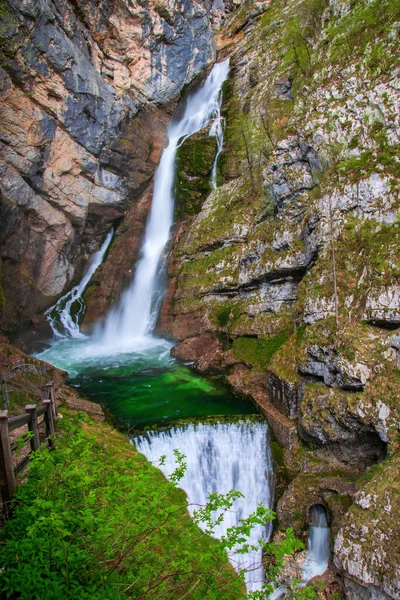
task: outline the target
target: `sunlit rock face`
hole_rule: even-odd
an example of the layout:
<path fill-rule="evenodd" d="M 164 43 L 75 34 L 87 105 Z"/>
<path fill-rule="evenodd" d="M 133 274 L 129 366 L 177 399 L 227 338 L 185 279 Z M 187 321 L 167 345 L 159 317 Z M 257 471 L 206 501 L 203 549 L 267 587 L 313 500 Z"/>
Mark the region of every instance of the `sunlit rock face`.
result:
<path fill-rule="evenodd" d="M 0 327 L 10 332 L 62 292 L 82 271 L 90 254 L 98 248 L 111 223 L 119 220 L 128 212 L 130 219 L 126 226 L 137 226 L 138 239 L 146 211 L 130 209 L 133 203 L 140 203 L 152 179 L 165 139 L 165 129 L 169 113 L 184 86 L 200 75 L 216 59 L 210 19 L 211 2 L 161 0 L 148 2 L 107 1 L 100 4 L 62 0 L 11 0 L 2 24 L 10 51 L 0 58 L 1 122 L 0 159 L 0 255 L 2 259 L 2 287 L 6 291 Z M 124 264 L 119 278 L 128 276 L 136 255 L 133 248 L 129 264 Z M 213 19 L 220 17 L 230 8 L 222 6 L 213 8 Z"/>

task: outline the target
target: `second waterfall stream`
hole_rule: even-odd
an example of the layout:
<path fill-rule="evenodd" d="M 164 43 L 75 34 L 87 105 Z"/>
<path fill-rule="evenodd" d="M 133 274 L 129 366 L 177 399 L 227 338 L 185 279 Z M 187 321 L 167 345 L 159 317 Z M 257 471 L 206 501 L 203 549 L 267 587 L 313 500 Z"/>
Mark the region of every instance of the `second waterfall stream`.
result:
<path fill-rule="evenodd" d="M 217 382 L 203 378 L 169 356 L 171 342 L 155 337 L 153 333 L 164 291 L 162 272 L 166 262 L 164 258 L 173 221 L 175 162 L 177 150 L 184 140 L 211 123 L 210 134 L 217 138 L 217 153 L 211 175 L 212 186 L 216 188 L 216 165 L 223 141 L 223 120 L 221 116 L 222 86 L 228 75 L 229 63 L 225 61 L 215 65 L 204 83 L 188 96 L 184 110 L 172 118 L 168 131 L 168 145 L 164 150 L 155 176 L 154 193 L 141 253 L 132 283 L 106 318 L 89 337 L 81 333 L 76 321 L 71 322 L 68 312 L 73 302 L 80 296 L 88 282 L 88 276 L 48 312 L 56 335 L 50 348 L 41 353 L 41 358 L 69 372 L 71 382 L 90 398 L 104 404 L 127 428 L 179 419 L 189 419 L 184 424 L 135 437 L 134 442 L 149 460 L 158 462 L 161 455 L 168 455 L 163 469 L 167 477 L 171 472 L 174 459 L 173 449 L 177 449 L 186 456 L 187 472 L 180 485 L 187 492 L 189 503 L 204 505 L 210 492 L 226 493 L 234 488 L 245 496 L 236 501 L 223 525 L 217 527 L 216 535 L 223 535 L 227 527 L 234 525 L 254 511 L 259 503 L 271 507 L 273 499 L 272 471 L 267 422 L 260 418 L 246 419 L 245 415 L 256 413 L 250 401 L 233 396 Z M 262 552 L 258 550 L 245 554 L 231 553 L 230 560 L 237 569 L 247 568 L 246 583 L 249 590 L 258 590 L 263 583 Z M 240 415 L 233 422 L 210 419 L 205 423 L 190 424 L 190 419 L 214 416 Z M 251 544 L 257 545 L 258 539 L 267 539 L 268 529 L 258 525 L 252 532 Z M 101 250 L 93 259 L 88 273 L 94 271 L 111 238 L 111 232 Z M 60 322 L 64 327 L 64 333 L 55 327 Z"/>

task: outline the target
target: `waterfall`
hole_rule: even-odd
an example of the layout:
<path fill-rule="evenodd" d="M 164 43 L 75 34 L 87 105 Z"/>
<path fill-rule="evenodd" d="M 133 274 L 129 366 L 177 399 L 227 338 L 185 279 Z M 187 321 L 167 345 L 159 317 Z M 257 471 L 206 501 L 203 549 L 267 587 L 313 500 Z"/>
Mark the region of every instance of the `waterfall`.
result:
<path fill-rule="evenodd" d="M 134 438 L 133 443 L 149 460 L 158 462 L 161 456 L 166 456 L 165 464 L 160 467 L 166 476 L 170 475 L 175 467 L 173 450 L 177 449 L 185 455 L 187 468 L 185 475 L 178 485 L 188 494 L 189 510 L 192 514 L 197 505 L 205 505 L 210 492 L 226 493 L 232 489 L 239 491 L 245 496 L 236 500 L 231 510 L 226 513 L 224 522 L 216 527 L 215 533 L 216 537 L 221 537 L 227 528 L 237 524 L 255 510 L 260 503 L 272 508 L 273 497 L 272 466 L 268 436 L 268 425 L 264 422 L 248 422 L 242 420 L 236 423 L 192 424 L 166 431 L 150 432 Z M 242 554 L 232 551 L 229 556 L 231 562 L 236 569 L 247 568 L 246 584 L 249 591 L 260 589 L 263 582 L 262 553 L 258 550 Z M 267 539 L 270 532 L 268 528 L 258 525 L 252 530 L 250 542 L 256 545 L 260 538 Z"/>
<path fill-rule="evenodd" d="M 213 119 L 220 122 L 221 86 L 228 76 L 229 60 L 215 64 L 203 85 L 188 97 L 185 109 L 181 118 L 171 120 L 168 130 L 169 145 L 164 149 L 155 177 L 153 200 L 148 220 L 140 258 L 132 284 L 125 292 L 116 308 L 111 311 L 102 328 L 96 333 L 99 340 L 107 348 L 135 347 L 135 342 L 142 340 L 152 332 L 156 321 L 161 292 L 157 287 L 157 277 L 161 258 L 169 239 L 173 216 L 173 192 L 176 152 L 185 139 L 203 128 Z M 219 136 L 216 125 L 215 135 Z"/>
<path fill-rule="evenodd" d="M 67 337 L 74 338 L 85 337 L 80 332 L 79 325 L 79 321 L 85 307 L 82 295 L 86 288 L 92 276 L 102 262 L 114 234 L 114 228 L 110 229 L 99 251 L 94 254 L 91 260 L 87 271 L 78 285 L 73 287 L 70 291 L 59 299 L 56 304 L 49 308 L 45 313 L 51 326 L 53 333 L 56 338 Z M 63 331 L 58 330 L 61 323 Z M 75 311 L 72 310 L 75 304 Z"/>
<path fill-rule="evenodd" d="M 308 549 L 306 558 L 303 567 L 303 579 L 307 581 L 318 575 L 322 575 L 326 571 L 328 564 L 330 554 L 329 543 L 330 532 L 324 507 L 320 505 L 313 505 L 310 512 L 311 520 L 308 537 Z"/>

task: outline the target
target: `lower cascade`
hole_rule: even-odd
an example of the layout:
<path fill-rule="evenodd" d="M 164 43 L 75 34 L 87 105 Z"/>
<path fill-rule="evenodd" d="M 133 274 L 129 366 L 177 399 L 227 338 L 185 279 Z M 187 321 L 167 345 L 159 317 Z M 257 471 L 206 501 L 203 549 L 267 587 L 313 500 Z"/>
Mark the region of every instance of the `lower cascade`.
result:
<path fill-rule="evenodd" d="M 161 456 L 166 456 L 165 462 L 160 468 L 167 477 L 175 470 L 174 448 L 185 454 L 186 472 L 179 485 L 186 491 L 191 514 L 200 505 L 206 505 L 209 493 L 216 492 L 224 494 L 234 488 L 245 496 L 236 500 L 231 509 L 225 515 L 224 521 L 215 527 L 215 537 L 222 537 L 228 528 L 237 524 L 255 510 L 260 503 L 271 508 L 273 501 L 273 474 L 268 435 L 268 425 L 264 422 L 255 422 L 240 420 L 239 422 L 210 424 L 206 423 L 192 424 L 163 431 L 150 432 L 133 438 L 133 444 L 150 460 L 157 464 Z M 249 591 L 259 590 L 264 580 L 261 549 L 243 554 L 232 551 L 229 556 L 231 562 L 236 569 L 246 569 L 246 584 Z M 268 539 L 270 529 L 257 525 L 253 528 L 249 543 L 256 545 L 259 539 Z"/>
<path fill-rule="evenodd" d="M 304 580 L 307 581 L 318 575 L 322 575 L 327 570 L 330 553 L 329 545 L 330 529 L 328 525 L 326 513 L 324 507 L 320 505 L 315 505 L 311 507 L 310 513 L 311 521 L 308 536 L 308 549 L 306 558 L 304 562 L 302 575 Z"/>

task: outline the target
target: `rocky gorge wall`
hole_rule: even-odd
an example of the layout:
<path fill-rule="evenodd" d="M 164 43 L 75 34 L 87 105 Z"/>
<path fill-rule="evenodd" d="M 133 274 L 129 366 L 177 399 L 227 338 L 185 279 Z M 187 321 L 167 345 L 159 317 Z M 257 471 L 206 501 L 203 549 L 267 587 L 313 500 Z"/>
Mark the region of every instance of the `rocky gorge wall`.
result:
<path fill-rule="evenodd" d="M 216 58 L 211 26 L 217 26 L 236 3 L 163 0 L 129 2 L 125 0 L 90 2 L 72 0 L 0 0 L 0 237 L 1 277 L 0 330 L 9 333 L 24 325 L 80 277 L 90 255 L 97 249 L 112 223 L 123 222 L 112 248 L 115 268 L 108 274 L 106 287 L 97 280 L 96 303 L 86 318 L 88 322 L 104 314 L 106 309 L 119 295 L 133 265 L 151 195 L 151 182 L 165 139 L 166 122 L 183 88 L 206 70 Z"/>
<path fill-rule="evenodd" d="M 331 515 L 335 564 L 344 571 L 346 598 L 395 598 L 400 594 L 399 551 L 394 524 L 399 517 L 398 476 L 400 375 L 399 343 L 400 303 L 399 138 L 398 42 L 399 12 L 395 2 L 312 0 L 245 3 L 216 38 L 220 57 L 231 56 L 231 76 L 225 92 L 224 110 L 226 121 L 224 150 L 219 166 L 219 188 L 202 196 L 186 179 L 208 179 L 214 155 L 209 149 L 208 132 L 184 143 L 178 156 L 177 189 L 180 214 L 186 211 L 174 238 L 169 270 L 169 286 L 159 322 L 159 332 L 181 342 L 172 351 L 175 356 L 192 361 L 199 371 L 223 374 L 236 391 L 252 396 L 268 419 L 279 442 L 284 445 L 290 484 L 277 506 L 281 526 L 294 526 L 299 533 L 307 524 L 311 504 L 322 503 Z M 370 482 L 362 480 L 368 467 Z"/>
<path fill-rule="evenodd" d="M 212 2 L 161 0 L 86 2 L 82 0 L 0 0 L 1 103 L 0 110 L 0 329 L 9 333 L 31 320 L 77 279 L 112 223 L 118 228 L 106 259 L 87 288 L 85 327 L 100 318 L 131 279 L 151 198 L 153 174 L 165 141 L 166 123 L 183 88 L 205 72 L 216 57 L 231 56 L 231 75 L 224 92 L 225 142 L 218 169 L 218 188 L 212 192 L 209 181 L 216 148 L 207 130 L 185 141 L 178 154 L 176 182 L 176 222 L 169 269 L 169 285 L 160 317 L 159 332 L 181 342 L 172 352 L 201 371 L 222 374 L 237 392 L 254 398 L 284 449 L 277 454 L 282 481 L 278 489 L 277 513 L 281 529 L 292 525 L 299 534 L 308 526 L 310 505 L 323 504 L 330 516 L 335 567 L 341 572 L 346 597 L 386 600 L 400 595 L 397 524 L 399 511 L 400 288 L 398 162 L 399 125 L 398 60 L 398 4 L 391 0 L 291 0 Z"/>

